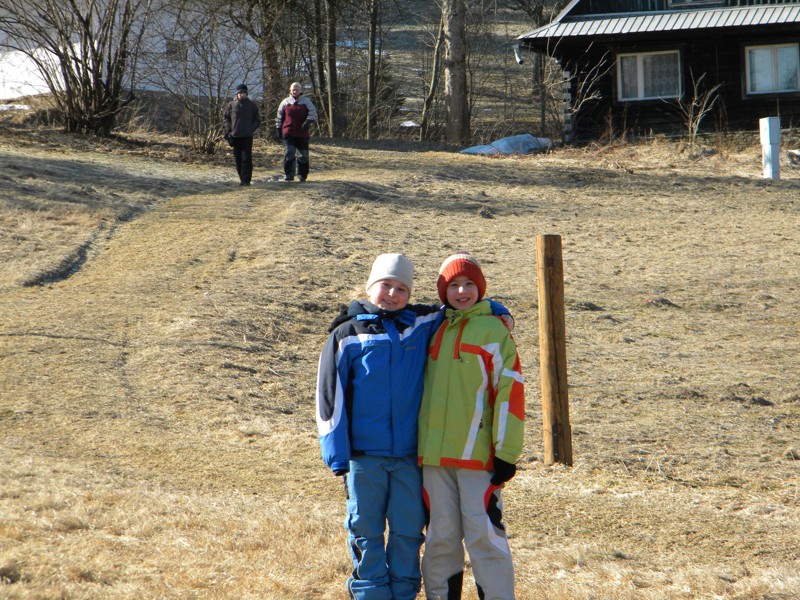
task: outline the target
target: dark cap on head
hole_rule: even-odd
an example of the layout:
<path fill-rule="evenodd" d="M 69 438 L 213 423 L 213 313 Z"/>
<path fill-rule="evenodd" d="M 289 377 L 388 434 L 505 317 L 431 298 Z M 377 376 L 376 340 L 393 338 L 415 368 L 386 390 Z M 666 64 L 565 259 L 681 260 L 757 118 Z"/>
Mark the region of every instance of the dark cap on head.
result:
<path fill-rule="evenodd" d="M 244 93 L 248 93 L 248 89 L 246 85 L 244 84 L 240 84 L 236 89 L 237 93 L 244 92 Z"/>

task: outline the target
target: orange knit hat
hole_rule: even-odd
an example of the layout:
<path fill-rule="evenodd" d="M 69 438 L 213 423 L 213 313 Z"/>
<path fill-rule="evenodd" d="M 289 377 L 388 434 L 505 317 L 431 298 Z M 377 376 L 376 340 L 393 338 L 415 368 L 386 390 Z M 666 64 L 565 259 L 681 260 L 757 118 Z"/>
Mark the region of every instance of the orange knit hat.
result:
<path fill-rule="evenodd" d="M 440 299 L 444 303 L 446 303 L 446 298 L 447 288 L 451 281 L 462 274 L 475 283 L 478 289 L 478 300 L 482 299 L 485 293 L 486 287 L 486 282 L 480 266 L 476 258 L 468 252 L 464 251 L 459 251 L 446 259 L 440 268 L 437 283 L 437 287 Z"/>

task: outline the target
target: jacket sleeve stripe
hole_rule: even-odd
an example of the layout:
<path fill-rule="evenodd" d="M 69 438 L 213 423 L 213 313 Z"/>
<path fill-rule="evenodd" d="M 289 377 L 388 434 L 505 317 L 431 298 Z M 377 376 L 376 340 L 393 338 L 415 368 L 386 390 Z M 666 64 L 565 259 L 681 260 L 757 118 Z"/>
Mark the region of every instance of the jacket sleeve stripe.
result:
<path fill-rule="evenodd" d="M 521 362 L 517 353 L 514 360 L 513 370 L 505 369 L 503 375 L 512 379 L 512 383 L 509 398 L 509 412 L 522 421 L 524 421 L 525 415 L 524 380 L 521 370 Z"/>
<path fill-rule="evenodd" d="M 495 454 L 501 454 L 518 456 L 521 451 L 524 416 L 524 385 L 519 357 L 513 342 L 511 347 L 493 344 L 487 345 L 484 349 L 492 354 L 495 379 L 499 406 L 495 406 L 495 421 L 494 426 L 495 438 Z M 513 349 L 513 355 L 509 354 Z"/>
<path fill-rule="evenodd" d="M 495 453 L 499 453 L 502 452 L 505 440 L 505 435 L 508 423 L 508 403 L 503 402 L 499 408 L 498 422 L 497 427 L 497 439 L 495 443 Z"/>
<path fill-rule="evenodd" d="M 320 366 L 317 390 L 317 412 L 316 416 L 318 431 L 321 436 L 331 433 L 338 425 L 341 419 L 344 403 L 344 396 L 340 378 L 333 372 L 323 370 L 324 353 L 320 360 Z"/>
<path fill-rule="evenodd" d="M 509 377 L 522 384 L 524 383 L 523 378 L 521 373 L 517 371 L 513 371 L 509 369 L 505 369 L 502 371 L 503 376 Z"/>
<path fill-rule="evenodd" d="M 345 392 L 349 368 L 347 356 L 347 349 L 349 345 L 358 343 L 358 336 L 348 336 L 338 341 L 335 331 L 329 338 L 320 357 L 316 398 L 317 413 L 316 417 L 323 459 L 328 466 L 335 470 L 347 467 L 350 456 L 349 426 L 345 405 Z"/>

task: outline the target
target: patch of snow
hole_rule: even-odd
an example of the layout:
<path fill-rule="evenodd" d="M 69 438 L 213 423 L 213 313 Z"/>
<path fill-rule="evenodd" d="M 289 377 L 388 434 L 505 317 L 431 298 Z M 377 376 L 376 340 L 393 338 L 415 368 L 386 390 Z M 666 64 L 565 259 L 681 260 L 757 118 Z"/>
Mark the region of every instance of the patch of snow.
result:
<path fill-rule="evenodd" d="M 49 89 L 45 80 L 41 75 L 36 64 L 31 58 L 21 51 L 12 50 L 10 51 L 0 52 L 0 100 L 9 100 L 23 97 L 40 95 L 49 93 Z"/>

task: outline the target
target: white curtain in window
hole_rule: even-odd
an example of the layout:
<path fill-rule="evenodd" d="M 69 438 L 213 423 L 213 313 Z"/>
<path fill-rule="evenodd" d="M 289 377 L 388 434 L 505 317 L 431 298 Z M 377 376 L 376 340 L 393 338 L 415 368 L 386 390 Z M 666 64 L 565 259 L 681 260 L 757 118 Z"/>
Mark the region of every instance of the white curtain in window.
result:
<path fill-rule="evenodd" d="M 680 60 L 680 53 L 676 51 L 670 52 L 646 53 L 618 56 L 619 98 L 623 100 L 641 100 L 657 98 L 677 98 L 682 94 Z"/>
<path fill-rule="evenodd" d="M 644 81 L 644 96 L 652 98 L 657 97 L 677 97 L 680 93 L 678 66 L 678 53 L 673 53 L 646 55 L 642 57 Z"/>
<path fill-rule="evenodd" d="M 620 59 L 620 95 L 622 99 L 628 99 L 639 97 L 638 86 L 638 68 L 636 56 L 622 56 Z"/>
<path fill-rule="evenodd" d="M 798 52 L 798 46 L 785 46 L 776 48 L 777 68 L 777 90 L 795 90 L 800 89 L 798 78 L 798 73 L 800 70 L 800 55 Z"/>
<path fill-rule="evenodd" d="M 773 90 L 772 69 L 772 49 L 768 47 L 766 48 L 751 48 L 749 51 L 749 72 L 750 92 L 767 92 Z"/>
<path fill-rule="evenodd" d="M 800 45 L 768 46 L 748 49 L 747 53 L 748 65 L 748 92 L 753 93 L 761 93 L 800 90 L 800 55 L 798 51 Z"/>

